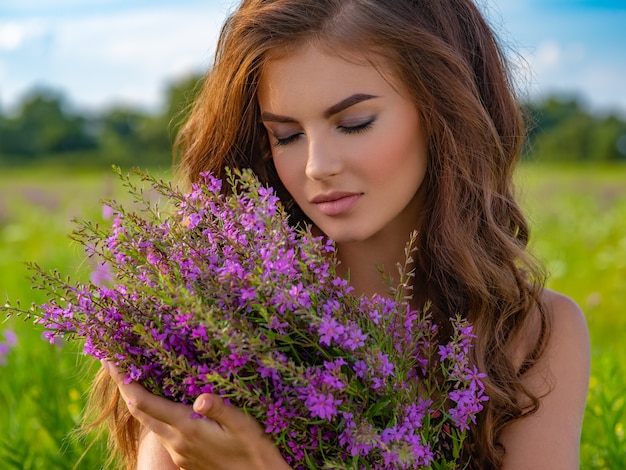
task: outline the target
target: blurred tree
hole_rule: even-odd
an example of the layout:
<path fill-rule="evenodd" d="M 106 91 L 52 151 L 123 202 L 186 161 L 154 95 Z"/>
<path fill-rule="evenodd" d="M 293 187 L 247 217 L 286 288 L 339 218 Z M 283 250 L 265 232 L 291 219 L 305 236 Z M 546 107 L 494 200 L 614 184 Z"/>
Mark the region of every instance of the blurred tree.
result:
<path fill-rule="evenodd" d="M 159 164 L 172 164 L 172 146 L 178 131 L 180 127 L 187 117 L 198 90 L 198 84 L 201 79 L 200 75 L 191 75 L 168 85 L 165 92 L 164 108 L 161 113 L 149 116 L 144 116 L 138 128 L 138 141 L 145 155 L 151 155 L 153 160 L 145 163 L 154 163 L 156 158 Z"/>
<path fill-rule="evenodd" d="M 626 122 L 615 115 L 603 116 L 592 114 L 583 107 L 577 98 L 564 98 L 550 97 L 540 102 L 524 104 L 524 113 L 527 118 L 530 130 L 525 150 L 526 158 L 544 161 L 583 161 L 606 162 L 624 159 L 620 151 L 619 142 L 621 137 L 626 134 Z"/>
<path fill-rule="evenodd" d="M 26 96 L 14 117 L 4 118 L 0 132 L 0 153 L 11 156 L 15 159 L 32 160 L 46 155 L 96 149 L 98 145 L 96 137 L 90 132 L 88 120 L 83 116 L 69 113 L 63 95 L 47 89 L 36 89 Z"/>
<path fill-rule="evenodd" d="M 174 141 L 180 127 L 184 122 L 189 114 L 191 106 L 196 97 L 201 79 L 200 75 L 191 75 L 178 81 L 169 84 L 165 92 L 165 103 L 163 112 L 144 121 L 141 131 L 142 141 L 147 148 L 160 149 L 166 149 L 170 152 Z"/>
<path fill-rule="evenodd" d="M 149 114 L 130 107 L 117 106 L 104 110 L 93 116 L 85 116 L 71 110 L 61 93 L 45 89 L 35 89 L 25 96 L 15 113 L 8 115 L 0 114 L 0 162 L 15 164 L 36 162 L 52 156 L 58 162 L 63 161 L 102 165 L 112 164 L 150 166 L 170 166 L 172 159 L 172 144 L 181 125 L 187 117 L 201 84 L 201 75 L 190 75 L 168 85 L 165 91 L 164 103 L 162 111 Z M 530 128 L 524 152 L 525 158 L 542 161 L 582 161 L 605 162 L 626 160 L 626 121 L 618 115 L 603 116 L 591 113 L 577 97 L 560 97 L 552 96 L 541 101 L 524 103 L 523 110 Z"/>
<path fill-rule="evenodd" d="M 536 151 L 539 157 L 543 160 L 574 161 L 585 161 L 590 160 L 593 143 L 593 134 L 592 129 L 594 125 L 592 117 L 583 113 L 578 113 L 569 116 L 561 122 L 546 129 L 542 129 L 537 136 Z"/>
<path fill-rule="evenodd" d="M 177 82 L 170 84 L 166 91 L 166 102 L 165 117 L 172 132 L 172 135 L 175 136 L 182 123 L 185 121 L 189 114 L 192 105 L 200 89 L 202 82 L 202 75 L 190 75 Z"/>
<path fill-rule="evenodd" d="M 133 163 L 143 150 L 140 144 L 139 132 L 143 122 L 147 117 L 143 114 L 133 109 L 126 107 L 113 107 L 103 112 L 97 120 L 96 132 L 100 143 L 101 159 L 106 163 L 113 163 L 120 164 Z"/>
<path fill-rule="evenodd" d="M 626 136 L 626 121 L 622 120 L 617 115 L 610 115 L 600 120 L 599 120 L 593 130 L 593 142 L 591 159 L 595 161 L 626 161 L 626 149 L 620 147 L 620 143 Z"/>

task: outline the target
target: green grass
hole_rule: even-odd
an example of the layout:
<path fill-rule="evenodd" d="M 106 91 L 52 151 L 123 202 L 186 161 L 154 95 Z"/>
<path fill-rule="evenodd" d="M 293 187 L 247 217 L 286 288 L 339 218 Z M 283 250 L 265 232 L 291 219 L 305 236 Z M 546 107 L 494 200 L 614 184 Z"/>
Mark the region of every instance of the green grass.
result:
<path fill-rule="evenodd" d="M 100 442 L 87 451 L 88 445 L 71 437 L 70 433 L 78 424 L 91 378 L 98 365 L 95 361 L 82 355 L 77 344 L 55 346 L 42 339 L 42 329 L 27 321 L 0 318 L 0 342 L 4 341 L 3 330 L 9 329 L 17 332 L 18 342 L 6 358 L 7 364 L 0 367 L 0 461 L 3 469 L 27 470 L 62 469 L 98 469 L 105 462 L 103 446 Z M 75 216 L 95 221 L 102 220 L 101 199 L 113 197 L 121 201 L 128 196 L 113 171 L 83 171 L 64 168 L 48 168 L 39 170 L 3 170 L 0 176 L 0 301 L 21 299 L 25 304 L 45 302 L 44 293 L 30 288 L 25 261 L 35 261 L 45 269 L 56 269 L 75 280 L 87 280 L 91 269 L 81 247 L 67 237 L 75 226 L 71 221 Z"/>
<path fill-rule="evenodd" d="M 551 275 L 548 286 L 575 299 L 585 313 L 591 334 L 592 356 L 592 373 L 588 403 L 583 430 L 581 458 L 581 469 L 626 469 L 626 400 L 626 344 L 623 339 L 626 332 L 626 166 L 563 166 L 525 166 L 518 176 L 534 231 L 532 247 L 544 261 Z"/>
<path fill-rule="evenodd" d="M 623 394 L 626 389 L 626 349 L 622 339 L 626 330 L 626 167 L 579 167 L 526 165 L 520 171 L 518 180 L 533 229 L 532 247 L 545 262 L 551 274 L 549 286 L 574 298 L 586 313 L 592 338 L 592 377 L 582 441 L 582 469 L 609 469 L 626 468 L 626 405 Z M 41 340 L 41 330 L 30 322 L 0 319 L 0 344 L 5 329 L 15 330 L 19 342 L 8 355 L 6 365 L 0 365 L 0 461 L 3 469 L 37 470 L 50 469 L 99 469 L 105 460 L 100 442 L 89 450 L 80 463 L 75 464 L 87 449 L 86 443 L 67 437 L 78 421 L 93 372 L 98 366 L 92 359 L 83 357 L 75 345 L 55 346 Z M 101 216 L 100 199 L 107 197 L 124 198 L 125 194 L 113 172 L 74 172 L 60 168 L 40 170 L 3 170 L 0 175 L 0 299 L 43 302 L 42 292 L 30 290 L 24 261 L 36 261 L 45 268 L 56 268 L 76 280 L 88 278 L 90 267 L 80 248 L 67 237 L 73 226 L 70 219 L 77 216 L 97 221 Z"/>
<path fill-rule="evenodd" d="M 29 323 L 10 318 L 0 329 L 12 329 L 17 333 L 18 341 L 1 372 L 3 379 L 0 384 L 0 459 L 8 469 L 70 469 L 83 451 L 81 444 L 67 439 L 68 433 L 77 424 L 87 383 L 79 373 L 85 366 L 85 358 L 78 354 L 74 347 L 62 348 L 48 344 L 41 339 L 41 330 Z M 0 296 L 13 300 L 44 301 L 41 292 L 30 291 L 24 261 L 35 260 L 47 268 L 56 268 L 65 273 L 79 276 L 83 262 L 81 251 L 66 238 L 71 228 L 70 219 L 89 208 L 86 215 L 93 217 L 98 198 L 106 195 L 106 185 L 99 181 L 102 176 L 73 175 L 11 171 L 3 173 L 0 189 Z M 96 468 L 100 456 L 95 456 L 90 462 L 88 457 L 83 468 Z"/>

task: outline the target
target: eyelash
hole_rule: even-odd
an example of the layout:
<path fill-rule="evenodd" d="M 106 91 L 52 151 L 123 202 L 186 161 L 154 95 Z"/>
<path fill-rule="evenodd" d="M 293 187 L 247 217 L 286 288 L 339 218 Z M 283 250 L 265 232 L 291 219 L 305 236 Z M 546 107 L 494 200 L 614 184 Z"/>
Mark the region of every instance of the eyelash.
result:
<path fill-rule="evenodd" d="M 276 138 L 276 143 L 274 144 L 276 147 L 285 146 L 291 143 L 297 139 L 300 134 L 295 134 L 285 138 Z"/>
<path fill-rule="evenodd" d="M 355 126 L 349 127 L 340 126 L 339 128 L 343 134 L 357 134 L 365 131 L 371 128 L 374 121 L 375 120 L 371 120 L 361 124 Z"/>
<path fill-rule="evenodd" d="M 374 120 L 372 120 L 361 124 L 350 127 L 343 126 L 339 126 L 338 129 L 343 133 L 349 135 L 354 134 L 358 134 L 364 132 L 368 130 L 372 127 Z M 285 138 L 276 138 L 276 143 L 274 144 L 276 147 L 288 145 L 296 140 L 301 134 L 297 133 Z"/>

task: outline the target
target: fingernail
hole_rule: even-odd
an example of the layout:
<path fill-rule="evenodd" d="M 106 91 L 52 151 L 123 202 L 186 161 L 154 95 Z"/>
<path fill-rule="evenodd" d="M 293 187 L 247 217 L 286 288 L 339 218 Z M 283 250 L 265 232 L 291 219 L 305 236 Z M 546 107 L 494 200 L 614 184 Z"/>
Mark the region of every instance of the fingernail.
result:
<path fill-rule="evenodd" d="M 210 406 L 210 402 L 207 401 L 206 397 L 202 396 L 199 396 L 197 400 L 197 408 L 203 410 L 209 406 Z"/>

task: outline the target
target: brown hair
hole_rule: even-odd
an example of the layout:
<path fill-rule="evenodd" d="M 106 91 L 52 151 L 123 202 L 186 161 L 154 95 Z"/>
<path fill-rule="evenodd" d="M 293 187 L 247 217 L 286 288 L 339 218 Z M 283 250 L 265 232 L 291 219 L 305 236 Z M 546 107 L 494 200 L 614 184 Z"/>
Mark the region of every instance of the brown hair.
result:
<path fill-rule="evenodd" d="M 475 363 L 488 374 L 485 384 L 490 398 L 471 435 L 472 466 L 483 469 L 500 468 L 504 450 L 497 440 L 505 426 L 536 410 L 540 400 L 522 385 L 521 375 L 536 362 L 543 351 L 550 328 L 540 298 L 545 275 L 526 251 L 530 229 L 513 196 L 512 174 L 524 137 L 523 122 L 511 83 L 505 57 L 492 31 L 472 0 L 245 0 L 228 19 L 222 30 L 213 67 L 207 75 L 189 118 L 177 137 L 177 147 L 181 158 L 180 169 L 188 181 L 195 181 L 203 170 L 222 175 L 224 168 L 252 168 L 264 182 L 274 186 L 296 221 L 303 217 L 278 178 L 271 159 L 266 133 L 260 122 L 256 91 L 263 65 L 277 52 L 286 52 L 307 42 L 339 51 L 346 57 L 364 58 L 386 66 L 410 93 L 420 114 L 429 148 L 425 210 L 427 215 L 421 229 L 417 259 L 417 279 L 441 320 L 457 313 L 468 316 L 478 336 L 475 351 Z M 527 337 L 530 324 L 540 325 L 529 341 Z M 128 427 L 116 427 L 121 439 L 128 436 Z"/>

